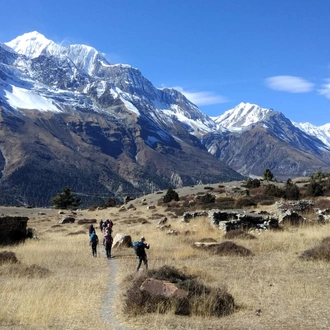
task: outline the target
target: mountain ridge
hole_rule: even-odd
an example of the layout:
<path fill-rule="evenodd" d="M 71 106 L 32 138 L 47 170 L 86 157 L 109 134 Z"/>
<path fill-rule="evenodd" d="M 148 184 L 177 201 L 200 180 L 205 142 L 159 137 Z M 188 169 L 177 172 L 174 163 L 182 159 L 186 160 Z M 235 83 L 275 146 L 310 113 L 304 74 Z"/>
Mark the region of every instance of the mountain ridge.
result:
<path fill-rule="evenodd" d="M 248 103 L 241 103 L 218 117 L 209 117 L 177 90 L 168 88 L 156 88 L 138 69 L 126 64 L 111 64 L 93 47 L 82 45 L 59 46 L 35 31 L 0 45 L 0 166 L 1 174 L 0 187 L 3 193 L 0 203 L 36 203 L 42 206 L 65 185 L 70 185 L 78 194 L 95 196 L 88 202 L 100 202 L 105 195 L 122 197 L 128 194 L 135 196 L 171 186 L 174 188 L 201 183 L 212 183 L 231 180 L 241 180 L 248 176 L 260 177 L 265 168 L 270 168 L 277 178 L 285 179 L 291 176 L 305 176 L 319 170 L 326 171 L 330 164 L 330 151 L 327 126 L 312 130 L 311 126 L 295 124 L 279 112 Z"/>

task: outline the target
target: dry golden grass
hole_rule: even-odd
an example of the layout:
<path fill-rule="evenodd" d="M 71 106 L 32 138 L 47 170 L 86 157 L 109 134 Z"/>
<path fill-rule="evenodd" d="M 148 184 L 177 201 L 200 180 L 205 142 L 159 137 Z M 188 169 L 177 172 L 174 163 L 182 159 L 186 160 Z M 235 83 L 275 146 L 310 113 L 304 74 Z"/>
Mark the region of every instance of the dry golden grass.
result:
<path fill-rule="evenodd" d="M 21 265 L 9 264 L 0 265 L 0 282 L 1 286 L 0 303 L 0 329 L 88 329 L 98 327 L 109 329 L 114 328 L 105 322 L 100 312 L 108 281 L 112 280 L 118 284 L 117 299 L 113 307 L 117 320 L 128 329 L 155 329 L 159 330 L 176 329 L 313 329 L 330 329 L 330 316 L 328 304 L 328 292 L 330 280 L 330 264 L 325 261 L 305 261 L 298 258 L 302 252 L 319 244 L 322 240 L 330 235 L 330 225 L 290 227 L 282 231 L 270 231 L 253 234 L 257 239 L 249 240 L 237 238 L 230 240 L 252 251 L 254 255 L 246 257 L 232 256 L 219 256 L 204 250 L 193 248 L 193 243 L 204 238 L 211 238 L 220 243 L 227 240 L 221 232 L 211 226 L 207 218 L 195 218 L 188 224 L 169 216 L 171 228 L 179 231 L 180 235 L 170 235 L 156 228 L 158 220 L 152 218 L 154 213 L 167 215 L 163 208 L 157 206 L 157 211 L 153 212 L 136 202 L 137 211 L 129 210 L 120 213 L 118 208 L 90 212 L 82 210 L 77 216 L 81 218 L 93 218 L 98 220 L 110 217 L 115 220 L 114 234 L 119 232 L 131 235 L 133 240 L 137 240 L 143 235 L 151 246 L 148 252 L 149 268 L 157 269 L 164 265 L 172 266 L 187 274 L 196 275 L 199 281 L 207 286 L 216 287 L 225 286 L 239 307 L 233 314 L 222 318 L 210 317 L 186 317 L 169 314 L 149 314 L 133 317 L 122 313 L 123 295 L 127 287 L 124 278 L 134 273 L 136 265 L 133 249 L 113 251 L 119 268 L 117 279 L 111 278 L 111 263 L 104 258 L 92 258 L 88 243 L 87 226 L 71 224 L 57 226 L 59 217 L 55 212 L 45 216 L 36 215 L 38 210 L 15 210 L 26 214 L 30 219 L 28 225 L 37 229 L 39 240 L 28 240 L 25 244 L 0 248 L 0 251 L 14 251 Z M 26 267 L 33 265 L 46 269 L 51 273 L 43 275 L 37 271 L 31 276 L 27 276 Z M 135 217 L 145 219 L 149 222 L 134 221 Z M 69 235 L 81 231 L 86 234 Z"/>
<path fill-rule="evenodd" d="M 0 267 L 1 294 L 0 299 L 0 326 L 9 326 L 13 329 L 17 328 L 22 329 L 86 329 L 90 327 L 91 317 L 95 326 L 104 327 L 104 323 L 100 317 L 100 306 L 102 302 L 103 295 L 109 280 L 109 269 L 105 258 L 92 258 L 88 242 L 88 235 L 86 230 L 84 234 L 69 236 L 65 234 L 76 231 L 78 225 L 62 225 L 63 231 L 57 231 L 51 228 L 50 224 L 57 223 L 57 218 L 46 225 L 41 221 L 29 221 L 29 225 L 38 228 L 40 240 L 27 240 L 25 244 L 21 244 L 9 247 L 2 247 L 0 251 L 10 251 L 14 252 L 20 264 L 6 264 Z M 39 267 L 29 268 L 38 270 L 33 272 L 27 272 L 26 268 L 34 265 Z M 48 270 L 45 275 L 41 270 Z"/>

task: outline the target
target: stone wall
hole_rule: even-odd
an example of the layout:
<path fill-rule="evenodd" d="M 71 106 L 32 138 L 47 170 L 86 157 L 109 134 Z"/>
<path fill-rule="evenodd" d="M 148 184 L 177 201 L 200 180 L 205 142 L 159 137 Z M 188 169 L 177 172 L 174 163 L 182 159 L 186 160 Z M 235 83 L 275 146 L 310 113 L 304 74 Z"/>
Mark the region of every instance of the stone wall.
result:
<path fill-rule="evenodd" d="M 8 244 L 22 240 L 26 239 L 27 231 L 27 223 L 29 219 L 28 217 L 21 217 L 3 216 L 5 217 L 0 217 L 0 244 Z"/>

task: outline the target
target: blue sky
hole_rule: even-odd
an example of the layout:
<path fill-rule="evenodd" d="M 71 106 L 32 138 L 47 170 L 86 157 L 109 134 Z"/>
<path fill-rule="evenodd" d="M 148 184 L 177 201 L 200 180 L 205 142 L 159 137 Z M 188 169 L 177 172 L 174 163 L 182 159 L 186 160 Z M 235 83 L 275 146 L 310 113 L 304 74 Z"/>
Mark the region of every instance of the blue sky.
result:
<path fill-rule="evenodd" d="M 297 122 L 308 122 L 319 126 L 330 122 L 330 1 L 326 0 L 163 0 L 65 0 L 14 0 L 0 2 L 1 14 L 0 42 L 7 42 L 26 32 L 37 31 L 54 41 L 62 44 L 81 43 L 89 45 L 104 53 L 111 63 L 127 63 L 137 68 L 157 87 L 175 87 L 182 91 L 208 115 L 216 116 L 244 101 L 281 112 L 290 119 Z"/>

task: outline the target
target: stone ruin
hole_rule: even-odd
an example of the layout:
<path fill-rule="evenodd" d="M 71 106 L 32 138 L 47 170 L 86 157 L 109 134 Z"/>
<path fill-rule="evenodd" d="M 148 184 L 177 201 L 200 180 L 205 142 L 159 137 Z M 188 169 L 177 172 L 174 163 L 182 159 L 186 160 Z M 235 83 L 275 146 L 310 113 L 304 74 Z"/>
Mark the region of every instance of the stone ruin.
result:
<path fill-rule="evenodd" d="M 28 217 L 10 216 L 4 216 L 0 217 L 0 244 L 9 244 L 25 240 L 27 236 L 27 223 L 29 219 Z"/>
<path fill-rule="evenodd" d="M 238 210 L 211 210 L 208 215 L 210 219 L 212 225 L 218 227 L 225 232 L 233 230 L 243 230 L 247 231 L 252 230 L 256 230 L 279 229 L 279 220 L 277 217 L 273 216 L 266 212 L 258 212 Z"/>
<path fill-rule="evenodd" d="M 307 222 L 315 222 L 319 223 L 330 222 L 330 209 L 321 210 L 313 208 L 313 202 L 306 200 L 301 200 L 297 201 L 289 201 L 282 203 L 276 202 L 276 211 L 271 213 L 264 211 L 258 211 L 237 209 L 223 210 L 216 209 L 209 211 L 196 211 L 183 213 L 183 222 L 188 222 L 192 219 L 198 217 L 208 217 L 212 225 L 226 232 L 233 230 L 242 230 L 246 231 L 253 230 L 259 230 L 278 229 L 283 225 L 288 225 L 295 226 Z M 308 210 L 313 210 L 314 212 L 315 218 L 305 219 L 300 213 L 304 214 Z"/>

